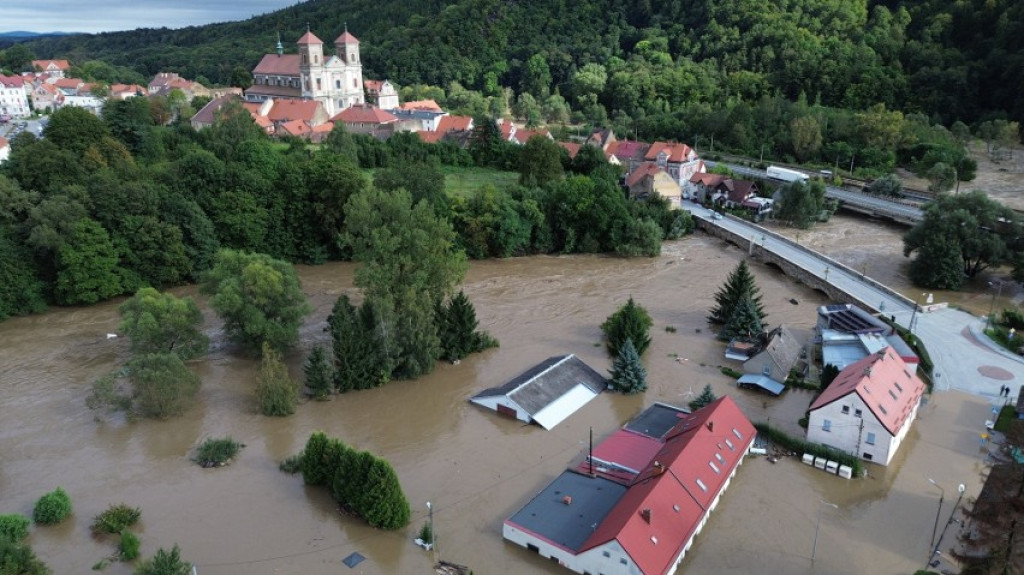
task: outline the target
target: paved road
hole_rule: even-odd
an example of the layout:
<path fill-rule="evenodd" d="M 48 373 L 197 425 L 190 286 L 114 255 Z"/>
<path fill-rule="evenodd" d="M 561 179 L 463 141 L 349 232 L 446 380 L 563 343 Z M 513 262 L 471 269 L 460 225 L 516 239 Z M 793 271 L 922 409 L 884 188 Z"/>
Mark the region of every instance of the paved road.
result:
<path fill-rule="evenodd" d="M 889 289 L 868 283 L 859 273 L 836 267 L 836 262 L 752 223 L 732 218 L 715 219 L 707 209 L 695 204 L 685 203 L 684 207 L 696 217 L 729 230 L 743 237 L 754 239 L 755 243 L 844 291 L 870 309 L 879 310 L 895 317 L 897 322 L 905 327 L 915 319 L 915 333 L 924 343 L 935 365 L 933 372 L 936 390 L 957 389 L 987 397 L 995 403 L 1002 403 L 998 395 L 1001 385 L 1011 386 L 1011 396 L 1016 396 L 1024 382 L 1024 359 L 1001 349 L 982 335 L 983 320 L 960 310 L 946 307 L 914 314 L 915 303 Z"/>

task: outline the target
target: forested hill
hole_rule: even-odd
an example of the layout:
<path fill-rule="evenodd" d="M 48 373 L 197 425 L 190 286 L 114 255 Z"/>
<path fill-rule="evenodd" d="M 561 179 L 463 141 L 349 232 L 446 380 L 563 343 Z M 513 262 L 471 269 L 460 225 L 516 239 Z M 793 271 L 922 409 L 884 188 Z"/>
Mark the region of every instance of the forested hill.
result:
<path fill-rule="evenodd" d="M 361 41 L 367 77 L 389 78 L 403 85 L 422 83 L 447 87 L 452 82 L 490 94 L 505 86 L 540 97 L 557 90 L 578 108 L 591 93 L 610 116 L 618 110 L 636 117 L 677 109 L 681 105 L 739 96 L 749 101 L 777 93 L 794 100 L 801 94 L 824 105 L 860 109 L 882 102 L 890 109 L 923 112 L 947 125 L 955 119 L 971 122 L 1002 113 L 1015 120 L 1024 117 L 1024 4 L 1018 0 L 925 0 L 912 2 L 868 0 L 313 0 L 245 21 L 174 30 L 154 29 L 38 40 L 27 44 L 40 57 L 66 57 L 77 63 L 95 59 L 133 68 L 147 77 L 158 71 L 173 71 L 226 84 L 237 65 L 250 70 L 264 53 L 272 52 L 279 30 L 289 51 L 308 25 L 328 43 L 347 26 Z"/>

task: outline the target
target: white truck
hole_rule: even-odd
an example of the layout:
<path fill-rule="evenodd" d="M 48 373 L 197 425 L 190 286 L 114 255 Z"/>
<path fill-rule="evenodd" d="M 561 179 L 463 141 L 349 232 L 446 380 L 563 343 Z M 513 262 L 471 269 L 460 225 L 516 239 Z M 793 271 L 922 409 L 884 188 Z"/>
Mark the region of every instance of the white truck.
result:
<path fill-rule="evenodd" d="M 805 182 L 810 178 L 807 174 L 786 168 L 775 166 L 769 166 L 767 169 L 767 176 L 771 178 L 788 182 L 798 181 Z"/>

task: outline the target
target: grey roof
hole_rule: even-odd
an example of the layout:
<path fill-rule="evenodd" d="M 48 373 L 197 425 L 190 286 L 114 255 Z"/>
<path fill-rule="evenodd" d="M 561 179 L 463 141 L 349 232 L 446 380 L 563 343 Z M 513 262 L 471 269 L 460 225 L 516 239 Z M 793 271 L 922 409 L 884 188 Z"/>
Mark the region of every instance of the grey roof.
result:
<path fill-rule="evenodd" d="M 745 374 L 736 381 L 741 385 L 751 385 L 759 387 L 777 396 L 781 394 L 785 389 L 785 385 L 763 375 L 753 374 Z"/>
<path fill-rule="evenodd" d="M 782 325 L 772 331 L 768 339 L 768 343 L 764 350 L 758 354 L 755 358 L 763 354 L 767 354 L 781 371 L 784 374 L 788 374 L 799 358 L 803 345 L 786 326 Z"/>
<path fill-rule="evenodd" d="M 678 423 L 680 416 L 687 413 L 685 410 L 661 403 L 655 403 L 639 414 L 625 425 L 626 429 L 651 437 L 660 439 L 666 434 Z"/>
<path fill-rule="evenodd" d="M 386 110 L 400 119 L 432 120 L 438 116 L 444 115 L 446 112 L 441 112 L 429 110 L 420 110 L 422 109 L 409 110 L 398 108 Z"/>
<path fill-rule="evenodd" d="M 508 521 L 557 544 L 576 551 L 583 545 L 627 490 L 625 486 L 600 477 L 591 477 L 566 470 L 547 486 Z"/>
<path fill-rule="evenodd" d="M 500 395 L 508 395 L 515 403 L 532 416 L 579 384 L 582 384 L 598 395 L 607 385 L 605 378 L 574 355 L 568 355 L 551 357 L 503 385 L 487 389 L 475 395 L 472 399 Z"/>
<path fill-rule="evenodd" d="M 852 304 L 835 304 L 818 307 L 818 315 L 824 323 L 823 327 L 850 333 L 884 333 L 890 330 L 889 326 L 866 311 Z"/>

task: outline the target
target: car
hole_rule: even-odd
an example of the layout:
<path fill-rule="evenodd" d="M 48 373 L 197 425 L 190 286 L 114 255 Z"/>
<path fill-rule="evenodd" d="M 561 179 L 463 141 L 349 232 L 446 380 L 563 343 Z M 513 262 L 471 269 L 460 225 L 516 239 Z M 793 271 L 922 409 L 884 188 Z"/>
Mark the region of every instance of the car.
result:
<path fill-rule="evenodd" d="M 23 128 L 27 127 L 28 123 L 24 121 L 20 122 L 19 121 L 18 127 L 23 129 Z"/>
<path fill-rule="evenodd" d="M 724 216 L 721 213 L 717 212 L 712 212 L 711 217 L 716 220 L 722 220 Z"/>

